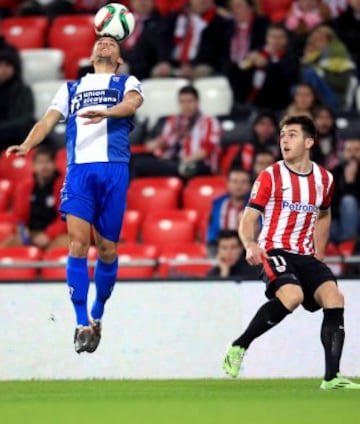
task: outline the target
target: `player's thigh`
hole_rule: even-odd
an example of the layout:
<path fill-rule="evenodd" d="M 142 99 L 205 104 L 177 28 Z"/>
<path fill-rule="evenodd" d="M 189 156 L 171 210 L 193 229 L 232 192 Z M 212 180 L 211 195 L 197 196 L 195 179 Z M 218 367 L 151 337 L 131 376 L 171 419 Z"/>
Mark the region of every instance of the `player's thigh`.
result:
<path fill-rule="evenodd" d="M 71 214 L 67 214 L 66 219 L 69 241 L 70 255 L 77 257 L 86 257 L 88 249 L 90 245 L 91 234 L 90 232 L 91 228 L 90 223 L 83 219 Z"/>
<path fill-rule="evenodd" d="M 97 216 L 94 222 L 94 229 L 105 239 L 114 242 L 118 242 L 126 206 L 126 199 L 129 180 L 129 169 L 127 164 L 109 164 L 110 166 L 106 171 L 112 174 L 108 176 L 105 189 L 102 197 L 98 199 L 99 204 L 97 208 L 98 212 Z"/>
<path fill-rule="evenodd" d="M 340 308 L 344 307 L 344 297 L 343 295 L 334 281 L 326 281 L 317 288 L 314 293 L 314 298 L 319 305 L 324 309 L 336 308 Z"/>
<path fill-rule="evenodd" d="M 277 289 L 275 295 L 288 310 L 291 311 L 295 310 L 298 306 L 302 304 L 304 300 L 304 294 L 302 289 L 300 285 L 291 283 L 289 284 L 285 284 Z"/>
<path fill-rule="evenodd" d="M 105 238 L 94 228 L 94 233 L 95 243 L 98 250 L 98 255 L 100 259 L 104 262 L 109 263 L 113 263 L 116 258 L 117 254 L 117 247 L 118 243 L 111 240 L 109 240 Z"/>

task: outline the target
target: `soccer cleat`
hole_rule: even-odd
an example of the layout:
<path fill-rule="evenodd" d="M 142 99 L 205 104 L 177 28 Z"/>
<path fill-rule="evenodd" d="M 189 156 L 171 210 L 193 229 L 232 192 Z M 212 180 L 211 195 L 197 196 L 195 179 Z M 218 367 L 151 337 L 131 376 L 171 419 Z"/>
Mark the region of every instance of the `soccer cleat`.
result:
<path fill-rule="evenodd" d="M 320 386 L 320 389 L 327 390 L 335 390 L 339 389 L 352 390 L 360 390 L 360 384 L 356 383 L 355 383 L 344 377 L 339 373 L 337 373 L 337 377 L 336 377 L 329 381 L 323 380 Z"/>
<path fill-rule="evenodd" d="M 86 351 L 89 353 L 93 353 L 97 348 L 100 342 L 101 336 L 101 321 L 99 320 L 93 320 L 91 324 L 91 327 L 93 331 L 92 337 L 90 341 L 87 346 Z"/>
<path fill-rule="evenodd" d="M 234 346 L 230 345 L 227 349 L 224 360 L 223 365 L 223 367 L 226 373 L 230 376 L 234 378 L 238 376 L 240 369 L 240 367 L 246 351 L 246 349 L 239 346 Z"/>
<path fill-rule="evenodd" d="M 75 329 L 74 339 L 74 343 L 75 351 L 80 354 L 82 352 L 87 351 L 89 345 L 93 336 L 93 331 L 92 327 L 88 326 L 80 326 Z"/>

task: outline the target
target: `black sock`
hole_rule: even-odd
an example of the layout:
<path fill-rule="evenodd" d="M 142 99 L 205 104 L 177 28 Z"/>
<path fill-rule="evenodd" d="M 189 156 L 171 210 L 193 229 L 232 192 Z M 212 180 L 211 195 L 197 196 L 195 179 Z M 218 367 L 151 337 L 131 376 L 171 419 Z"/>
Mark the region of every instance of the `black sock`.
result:
<path fill-rule="evenodd" d="M 323 309 L 324 316 L 321 331 L 321 339 L 325 352 L 325 380 L 330 380 L 336 377 L 336 375 L 339 371 L 340 361 L 345 337 L 344 324 L 344 308 L 335 308 L 331 309 Z"/>
<path fill-rule="evenodd" d="M 286 308 L 278 298 L 274 298 L 260 307 L 260 308 L 252 320 L 243 334 L 237 339 L 233 343 L 234 346 L 239 346 L 243 347 L 247 349 L 252 341 L 279 323 L 291 312 Z"/>

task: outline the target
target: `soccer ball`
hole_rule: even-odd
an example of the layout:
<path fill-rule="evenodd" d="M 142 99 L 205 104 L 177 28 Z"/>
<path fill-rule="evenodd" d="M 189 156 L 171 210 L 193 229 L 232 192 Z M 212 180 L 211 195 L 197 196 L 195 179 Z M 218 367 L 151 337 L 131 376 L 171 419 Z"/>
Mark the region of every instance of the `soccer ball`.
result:
<path fill-rule="evenodd" d="M 133 32 L 135 25 L 135 19 L 133 13 L 124 5 L 117 3 L 109 3 L 98 10 L 94 18 L 94 27 L 95 31 L 98 36 L 110 36 L 114 38 L 119 42 L 126 40 Z"/>

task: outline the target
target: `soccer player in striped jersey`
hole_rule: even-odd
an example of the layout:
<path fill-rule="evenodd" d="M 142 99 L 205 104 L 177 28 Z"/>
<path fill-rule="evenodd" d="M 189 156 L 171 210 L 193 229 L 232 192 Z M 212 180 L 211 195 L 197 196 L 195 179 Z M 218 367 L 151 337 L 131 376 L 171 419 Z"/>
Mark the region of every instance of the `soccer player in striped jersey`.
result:
<path fill-rule="evenodd" d="M 101 332 L 101 319 L 103 315 L 105 303 L 110 296 L 116 280 L 118 263 L 117 248 L 124 212 L 129 175 L 128 166 L 130 157 L 129 140 L 129 133 L 133 127 L 131 118 L 143 102 L 142 85 L 134 76 L 116 74 L 117 70 L 122 61 L 119 44 L 112 37 L 100 37 L 94 45 L 92 56 L 95 73 L 86 75 L 77 81 L 64 83 L 55 96 L 47 112 L 35 125 L 22 144 L 9 147 L 6 154 L 26 155 L 33 147 L 42 142 L 60 120 L 67 120 L 66 140 L 68 165 L 65 181 L 62 189 L 60 210 L 66 219 L 69 238 L 69 255 L 67 265 L 67 277 L 71 298 L 75 311 L 77 325 L 75 330 L 74 343 L 76 352 L 94 352 L 100 342 Z M 93 227 L 98 256 L 94 276 L 96 288 L 96 296 L 89 316 L 87 308 L 89 281 L 87 262 L 87 255 L 91 238 L 91 227 Z"/>
<path fill-rule="evenodd" d="M 237 377 L 244 356 L 251 343 L 258 337 L 275 326 L 302 304 L 305 309 L 312 312 L 323 308 L 323 320 L 321 330 L 321 339 L 325 352 L 325 375 L 320 387 L 324 389 L 360 389 L 360 384 L 354 383 L 342 376 L 339 369 L 344 339 L 344 299 L 337 286 L 336 278 L 323 261 L 329 233 L 331 218 L 330 206 L 334 183 L 331 173 L 310 160 L 310 151 L 316 140 L 316 130 L 314 122 L 308 116 L 289 116 L 280 123 L 280 146 L 283 158 L 260 173 L 255 182 L 247 205 L 239 226 L 239 233 L 246 250 L 246 259 L 250 265 L 258 266 L 260 276 L 266 284 L 266 295 L 270 301 L 261 306 L 244 332 L 228 347 L 223 364 L 225 371 L 232 377 Z M 262 230 L 257 237 L 257 223 L 262 214 Z"/>

